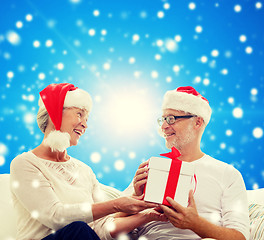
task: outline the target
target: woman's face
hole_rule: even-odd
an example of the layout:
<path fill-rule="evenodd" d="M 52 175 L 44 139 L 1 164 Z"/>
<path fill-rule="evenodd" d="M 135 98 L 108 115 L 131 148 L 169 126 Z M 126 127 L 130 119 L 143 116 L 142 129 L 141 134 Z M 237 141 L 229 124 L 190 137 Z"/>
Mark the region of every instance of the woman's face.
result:
<path fill-rule="evenodd" d="M 79 138 L 85 133 L 87 126 L 88 115 L 89 115 L 87 111 L 83 109 L 72 107 L 74 108 L 67 108 L 63 110 L 61 128 L 60 130 L 63 132 L 66 132 L 70 134 L 70 145 L 77 145 Z"/>

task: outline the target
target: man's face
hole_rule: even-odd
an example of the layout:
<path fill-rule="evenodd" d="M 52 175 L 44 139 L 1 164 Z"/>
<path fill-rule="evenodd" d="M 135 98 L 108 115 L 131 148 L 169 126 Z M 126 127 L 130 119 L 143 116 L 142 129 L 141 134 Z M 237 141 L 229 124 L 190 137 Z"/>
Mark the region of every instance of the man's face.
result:
<path fill-rule="evenodd" d="M 184 119 L 177 119 L 174 124 L 170 125 L 165 121 L 163 123 L 161 127 L 163 133 L 166 141 L 166 147 L 170 150 L 173 146 L 180 150 L 186 147 L 188 147 L 189 144 L 193 142 L 195 138 L 195 134 L 194 129 L 195 118 L 190 118 L 186 119 L 182 118 Z M 165 109 L 162 116 L 165 117 L 173 115 L 174 116 L 181 116 L 190 115 L 184 112 L 171 109 Z"/>

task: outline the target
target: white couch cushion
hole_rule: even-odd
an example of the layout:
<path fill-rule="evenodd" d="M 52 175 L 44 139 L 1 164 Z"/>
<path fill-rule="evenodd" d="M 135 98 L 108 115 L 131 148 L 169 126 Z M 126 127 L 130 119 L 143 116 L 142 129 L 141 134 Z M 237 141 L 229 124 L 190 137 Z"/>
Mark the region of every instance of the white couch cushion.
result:
<path fill-rule="evenodd" d="M 9 174 L 0 174 L 0 191 L 1 195 L 0 200 L 0 239 L 3 240 L 8 240 L 15 239 L 16 233 L 16 219 L 14 209 L 12 203 L 11 194 L 9 186 Z"/>
<path fill-rule="evenodd" d="M 262 189 L 251 190 L 247 190 L 247 192 L 249 204 L 253 204 L 251 203 L 257 204 L 264 205 L 264 188 L 260 188 Z"/>

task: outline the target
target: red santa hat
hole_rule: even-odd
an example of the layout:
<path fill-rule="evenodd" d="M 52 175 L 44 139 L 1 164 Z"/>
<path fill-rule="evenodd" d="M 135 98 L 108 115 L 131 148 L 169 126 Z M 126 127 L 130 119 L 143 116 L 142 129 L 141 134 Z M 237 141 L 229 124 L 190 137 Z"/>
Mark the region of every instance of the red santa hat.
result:
<path fill-rule="evenodd" d="M 212 111 L 209 104 L 208 100 L 205 98 L 191 86 L 187 86 L 185 87 L 180 87 L 175 90 L 167 91 L 164 96 L 163 102 L 162 109 L 172 109 L 191 113 L 192 114 L 202 117 L 206 125 L 208 124 L 211 116 Z"/>
<path fill-rule="evenodd" d="M 62 113 L 64 107 L 75 107 L 85 109 L 90 113 L 92 106 L 92 100 L 89 94 L 85 91 L 76 87 L 72 84 L 66 83 L 61 83 L 59 84 L 50 84 L 44 89 L 40 93 L 39 104 L 39 108 L 46 108 L 51 120 L 55 127 L 55 131 L 50 132 L 44 140 L 44 144 L 50 147 L 52 151 L 56 151 L 63 152 L 66 148 L 70 146 L 70 136 L 68 133 L 60 131 L 62 119 Z"/>

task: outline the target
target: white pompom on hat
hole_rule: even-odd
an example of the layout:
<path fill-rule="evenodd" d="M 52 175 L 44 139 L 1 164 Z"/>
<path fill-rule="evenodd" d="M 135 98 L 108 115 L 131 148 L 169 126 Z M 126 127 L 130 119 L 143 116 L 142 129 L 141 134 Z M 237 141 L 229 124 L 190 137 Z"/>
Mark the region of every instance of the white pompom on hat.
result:
<path fill-rule="evenodd" d="M 188 112 L 197 116 L 202 117 L 206 125 L 209 123 L 212 111 L 209 104 L 208 100 L 205 98 L 191 86 L 187 86 L 185 87 L 180 87 L 175 90 L 171 90 L 166 92 L 164 96 L 162 107 L 163 111 L 165 109 L 172 109 L 180 111 Z"/>
<path fill-rule="evenodd" d="M 62 119 L 62 113 L 64 107 L 75 107 L 85 109 L 90 113 L 92 106 L 92 100 L 90 95 L 85 91 L 76 87 L 72 84 L 66 83 L 62 83 L 58 84 L 50 84 L 40 92 L 39 104 L 39 108 L 46 108 L 51 120 L 55 127 L 55 131 L 50 132 L 44 140 L 44 144 L 50 147 L 52 151 L 57 151 L 62 152 L 66 150 L 66 148 L 70 146 L 70 135 L 66 132 L 62 132 L 60 131 Z"/>

